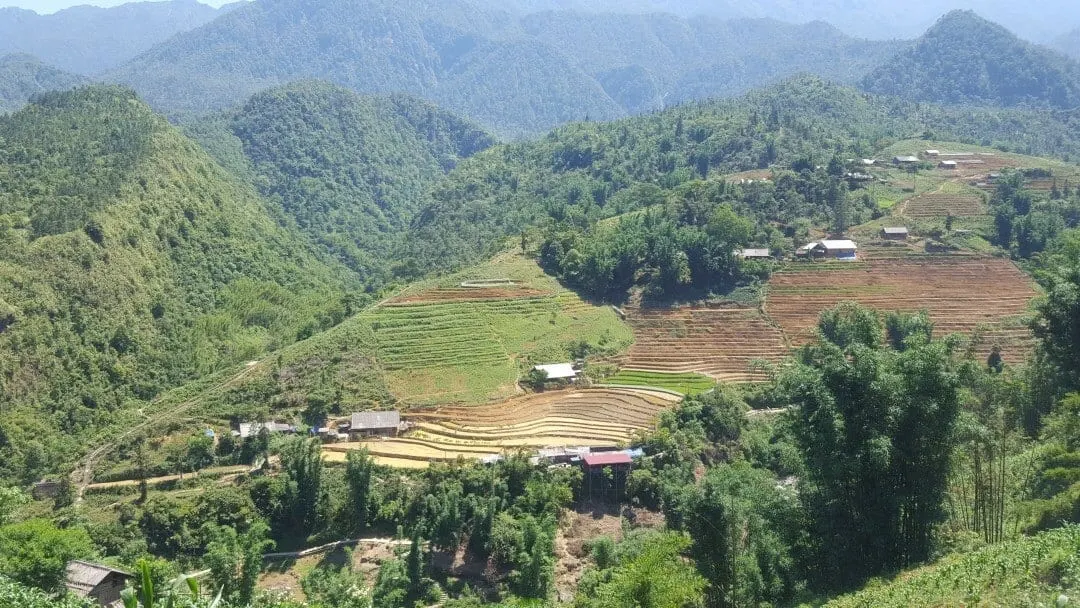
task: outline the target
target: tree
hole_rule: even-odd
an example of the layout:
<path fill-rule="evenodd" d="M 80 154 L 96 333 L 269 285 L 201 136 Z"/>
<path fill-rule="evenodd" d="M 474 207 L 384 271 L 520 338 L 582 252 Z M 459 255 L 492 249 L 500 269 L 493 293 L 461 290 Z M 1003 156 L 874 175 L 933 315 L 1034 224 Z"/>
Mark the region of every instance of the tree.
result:
<path fill-rule="evenodd" d="M 372 490 L 371 486 L 374 469 L 374 462 L 366 450 L 355 450 L 348 453 L 346 463 L 345 478 L 347 493 L 347 499 L 343 505 L 340 517 L 343 528 L 348 529 L 350 534 L 357 534 L 363 531 L 368 523 L 372 500 Z"/>
<path fill-rule="evenodd" d="M 29 520 L 0 528 L 0 574 L 27 585 L 50 591 L 57 591 L 62 588 L 66 565 L 71 560 L 88 558 L 94 554 L 92 540 L 83 528 L 60 529 L 47 520 Z"/>
<path fill-rule="evenodd" d="M 0 487 L 0 526 L 6 525 L 16 512 L 22 507 L 30 502 L 30 497 L 20 489 L 16 487 Z"/>
<path fill-rule="evenodd" d="M 1036 304 L 1038 315 L 1032 324 L 1032 329 L 1039 341 L 1039 348 L 1062 376 L 1061 392 L 1080 389 L 1080 258 L 1069 255 L 1062 255 L 1057 258 L 1057 264 L 1043 274 L 1043 282 L 1047 296 Z"/>
<path fill-rule="evenodd" d="M 808 470 L 800 482 L 800 495 L 809 516 L 813 555 L 810 572 L 814 583 L 825 588 L 849 588 L 876 574 L 924 560 L 932 553 L 934 527 L 943 517 L 943 503 L 954 441 L 953 430 L 959 410 L 959 380 L 952 361 L 952 344 L 945 342 L 906 343 L 902 353 L 884 347 L 881 340 L 882 328 L 875 312 L 848 302 L 820 315 L 819 340 L 800 349 L 797 363 L 780 378 L 779 389 L 793 406 L 793 429 Z"/>
<path fill-rule="evenodd" d="M 290 524 L 298 530 L 308 533 L 316 528 L 319 521 L 319 508 L 321 497 L 321 482 L 322 470 L 321 445 L 317 439 L 309 439 L 302 437 L 293 437 L 286 441 L 281 448 L 282 467 L 287 478 L 287 494 L 284 501 L 287 507 Z"/>
<path fill-rule="evenodd" d="M 255 586 L 264 564 L 263 553 L 274 546 L 274 542 L 268 539 L 269 528 L 264 522 L 256 521 L 245 533 L 238 533 L 234 528 L 209 524 L 205 534 L 210 539 L 204 561 L 211 570 L 211 577 L 216 587 L 222 589 L 222 596 L 232 603 L 243 606 L 250 603 L 254 594 Z"/>
<path fill-rule="evenodd" d="M 691 608 L 701 606 L 705 582 L 682 556 L 690 543 L 684 535 L 672 533 L 659 533 L 645 541 L 643 545 L 634 555 L 626 556 L 619 565 L 612 568 L 609 579 L 599 584 L 588 598 L 580 597 L 577 605 L 587 608 Z"/>

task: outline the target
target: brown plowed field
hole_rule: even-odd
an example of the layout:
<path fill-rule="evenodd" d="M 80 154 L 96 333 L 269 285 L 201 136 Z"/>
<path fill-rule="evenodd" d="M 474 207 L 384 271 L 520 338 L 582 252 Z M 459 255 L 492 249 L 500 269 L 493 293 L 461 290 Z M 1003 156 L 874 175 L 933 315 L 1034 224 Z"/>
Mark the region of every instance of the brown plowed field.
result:
<path fill-rule="evenodd" d="M 474 459 L 521 449 L 532 450 L 547 447 L 585 446 L 598 447 L 614 447 L 627 444 L 635 433 L 653 427 L 660 412 L 673 406 L 681 398 L 673 394 L 645 389 L 590 389 L 542 393 L 495 404 L 471 407 L 448 407 L 405 415 L 414 427 L 405 437 L 328 445 L 323 448 L 328 460 L 341 460 L 346 452 L 363 447 L 368 449 L 378 462 L 395 466 L 403 461 L 420 465 L 433 461 L 450 461 L 459 458 Z"/>
<path fill-rule="evenodd" d="M 982 215 L 986 213 L 981 197 L 973 195 L 934 193 L 927 193 L 915 197 L 903 204 L 902 215 L 913 218 L 945 217 L 950 214 L 956 217 L 970 217 Z"/>
<path fill-rule="evenodd" d="M 751 371 L 751 363 L 756 360 L 779 361 L 787 354 L 782 332 L 768 323 L 757 309 L 734 307 L 684 307 L 669 309 L 627 309 L 627 320 L 634 330 L 635 342 L 625 360 L 626 368 L 668 372 L 698 372 L 723 381 L 749 381 L 762 378 L 760 372 Z"/>
<path fill-rule="evenodd" d="M 1019 319 L 1027 313 L 1029 303 L 1036 294 L 1030 279 L 1008 260 L 982 257 L 943 256 L 939 257 L 924 257 L 846 264 L 821 264 L 775 273 L 770 281 L 766 309 L 767 314 L 784 329 L 785 334 L 794 345 L 811 340 L 820 312 L 844 301 L 856 301 L 884 312 L 928 310 L 935 324 L 935 334 L 941 336 L 956 332 L 970 334 L 979 329 L 983 339 L 978 351 L 984 357 L 994 345 L 1000 346 L 1007 361 L 1014 363 L 1021 361 L 1030 351 L 1034 340 Z"/>
<path fill-rule="evenodd" d="M 458 287 L 436 288 L 416 293 L 402 295 L 387 301 L 385 305 L 403 305 L 423 303 L 458 302 L 516 299 L 549 296 L 550 293 L 523 286 L 501 286 L 497 287 Z"/>

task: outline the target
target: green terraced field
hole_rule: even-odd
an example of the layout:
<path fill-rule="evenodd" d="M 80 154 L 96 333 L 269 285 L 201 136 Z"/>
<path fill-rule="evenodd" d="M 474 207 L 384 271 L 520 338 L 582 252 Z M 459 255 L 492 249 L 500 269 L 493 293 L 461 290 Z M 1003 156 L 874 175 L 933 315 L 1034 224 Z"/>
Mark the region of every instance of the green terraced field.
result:
<path fill-rule="evenodd" d="M 649 371 L 627 370 L 623 370 L 605 379 L 604 383 L 614 385 L 639 386 L 660 388 L 673 391 L 691 396 L 713 389 L 716 385 L 715 381 L 705 375 L 694 373 L 666 373 Z"/>

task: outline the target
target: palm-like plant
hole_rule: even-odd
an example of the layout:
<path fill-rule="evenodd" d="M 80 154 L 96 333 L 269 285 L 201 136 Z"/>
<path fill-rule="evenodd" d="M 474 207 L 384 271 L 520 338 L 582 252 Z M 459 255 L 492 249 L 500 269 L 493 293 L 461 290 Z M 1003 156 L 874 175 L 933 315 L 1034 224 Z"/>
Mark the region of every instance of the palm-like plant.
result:
<path fill-rule="evenodd" d="M 220 608 L 222 601 L 222 594 L 220 590 L 216 597 L 208 603 L 200 602 L 200 583 L 193 575 L 183 575 L 172 580 L 166 592 L 159 597 L 155 594 L 151 571 L 149 564 L 144 563 L 139 566 L 138 574 L 141 581 L 141 587 L 139 591 L 129 587 L 122 592 L 121 597 L 125 608 Z M 182 594 L 181 589 L 186 586 L 188 594 Z"/>

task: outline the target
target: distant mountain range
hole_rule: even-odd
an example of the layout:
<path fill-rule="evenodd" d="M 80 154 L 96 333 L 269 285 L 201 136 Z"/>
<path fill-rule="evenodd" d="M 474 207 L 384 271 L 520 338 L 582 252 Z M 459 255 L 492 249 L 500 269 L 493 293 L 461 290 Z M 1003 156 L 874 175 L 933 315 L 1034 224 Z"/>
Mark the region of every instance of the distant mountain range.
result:
<path fill-rule="evenodd" d="M 546 10 L 584 10 L 594 12 L 666 12 L 683 16 L 705 15 L 723 18 L 771 18 L 792 23 L 819 21 L 831 23 L 850 35 L 876 39 L 914 38 L 927 29 L 943 14 L 956 9 L 976 8 L 981 14 L 994 21 L 1009 24 L 1010 29 L 1031 40 L 1050 41 L 1064 29 L 1063 24 L 1077 24 L 1080 19 L 1074 0 L 1033 0 L 1021 3 L 1010 0 L 980 0 L 976 3 L 957 0 L 909 0 L 902 2 L 884 2 L 880 0 L 699 0 L 480 0 L 491 5 L 524 13 Z"/>
<path fill-rule="evenodd" d="M 88 81 L 84 77 L 61 70 L 43 63 L 32 56 L 24 54 L 13 54 L 0 57 L 0 112 L 8 112 L 19 108 L 34 94 L 45 91 L 67 89 Z"/>
<path fill-rule="evenodd" d="M 1003 27 L 985 20 L 970 11 L 954 11 L 943 18 L 911 47 L 877 69 L 863 80 L 863 86 L 867 91 L 919 101 L 1014 106 L 1027 106 L 1072 109 L 1080 107 L 1080 64 L 1048 49 L 1023 41 Z"/>
<path fill-rule="evenodd" d="M 167 111 L 207 111 L 232 106 L 259 90 L 304 78 L 322 78 L 363 93 L 405 92 L 431 100 L 506 137 L 542 132 L 560 123 L 588 118 L 605 120 L 702 97 L 732 95 L 801 72 L 811 72 L 843 82 L 854 82 L 903 47 L 901 43 L 857 41 L 824 24 L 794 26 L 771 20 L 733 21 L 681 18 L 668 15 L 612 15 L 545 13 L 522 17 L 462 0 L 416 0 L 411 2 L 326 0 L 315 5 L 297 0 L 263 0 L 240 8 L 204 26 L 176 36 L 108 75 L 109 79 L 132 85 L 154 106 Z"/>
<path fill-rule="evenodd" d="M 0 8 L 0 54 L 19 53 L 31 54 L 44 62 L 68 71 L 86 75 L 93 75 L 118 66 L 177 33 L 189 30 L 209 22 L 238 5 L 226 5 L 219 10 L 192 0 L 171 0 L 167 1 L 130 3 L 111 8 L 77 6 L 46 15 L 16 8 Z"/>

